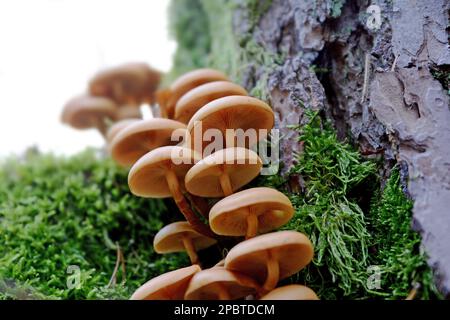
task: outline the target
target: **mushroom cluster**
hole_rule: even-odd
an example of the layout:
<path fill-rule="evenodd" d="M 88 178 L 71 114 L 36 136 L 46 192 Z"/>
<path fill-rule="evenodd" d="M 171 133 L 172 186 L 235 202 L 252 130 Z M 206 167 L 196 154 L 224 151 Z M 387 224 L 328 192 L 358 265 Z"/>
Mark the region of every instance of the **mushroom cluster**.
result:
<path fill-rule="evenodd" d="M 108 143 L 119 130 L 124 127 L 129 119 L 142 119 L 140 108 L 143 103 L 153 104 L 155 101 L 155 94 L 161 78 L 161 73 L 153 69 L 145 63 L 128 63 L 103 70 L 96 74 L 89 80 L 87 92 L 79 96 L 72 98 L 64 107 L 61 118 L 62 122 L 77 129 L 83 129 L 96 128 L 102 135 Z M 117 127 L 113 126 L 117 122 Z"/>
<path fill-rule="evenodd" d="M 155 98 L 160 107 L 162 118 L 117 123 L 111 130 L 108 136 L 111 155 L 122 166 L 131 166 L 128 177 L 129 188 L 134 195 L 150 198 L 172 198 L 187 221 L 178 221 L 165 226 L 156 235 L 153 243 L 155 251 L 162 254 L 184 251 L 189 255 L 192 266 L 169 272 L 152 279 L 142 286 L 132 295 L 131 299 L 237 299 L 253 297 L 264 299 L 318 299 L 314 292 L 305 286 L 295 285 L 276 288 L 280 281 L 298 272 L 311 262 L 314 252 L 312 244 L 305 234 L 293 230 L 273 231 L 288 223 L 295 211 L 288 197 L 277 190 L 263 187 L 240 190 L 260 174 L 263 163 L 249 139 L 239 145 L 236 135 L 229 134 L 231 130 L 256 130 L 256 143 L 268 136 L 264 133 L 274 127 L 274 114 L 270 106 L 260 100 L 249 96 L 245 89 L 233 83 L 221 72 L 210 69 L 200 69 L 183 74 L 169 88 L 157 90 Z M 225 238 L 238 237 L 243 240 L 230 249 L 224 259 L 211 268 L 202 269 L 197 252 L 221 242 Z M 204 138 L 209 130 L 220 133 L 222 147 L 207 155 L 208 144 Z M 221 198 L 210 208 L 211 198 Z M 174 140 L 174 136 L 183 138 L 181 144 Z"/>

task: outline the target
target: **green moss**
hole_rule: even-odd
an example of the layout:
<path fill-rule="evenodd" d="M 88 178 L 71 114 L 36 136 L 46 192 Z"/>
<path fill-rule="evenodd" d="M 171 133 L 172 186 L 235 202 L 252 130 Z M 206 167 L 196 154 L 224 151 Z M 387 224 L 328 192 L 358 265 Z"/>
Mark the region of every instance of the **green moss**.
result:
<path fill-rule="evenodd" d="M 402 299 L 406 298 L 416 283 L 421 285 L 416 298 L 428 299 L 441 297 L 433 282 L 433 273 L 427 265 L 425 255 L 420 249 L 420 236 L 411 229 L 412 203 L 404 194 L 400 185 L 398 169 L 393 171 L 382 192 L 378 187 L 377 166 L 376 162 L 364 160 L 348 143 L 339 141 L 331 125 L 321 119 L 320 115 L 307 112 L 311 121 L 304 126 L 293 127 L 299 132 L 299 140 L 305 149 L 297 156 L 298 164 L 293 167 L 288 177 L 284 178 L 277 176 L 260 177 L 257 181 L 256 185 L 272 187 L 284 191 L 290 198 L 295 208 L 294 219 L 283 229 L 293 229 L 307 234 L 315 246 L 315 257 L 312 263 L 304 270 L 284 282 L 306 284 L 316 290 L 322 299 L 365 299 L 369 298 Z M 295 177 L 300 177 L 303 181 L 303 191 L 294 191 L 287 183 Z M 380 287 L 372 287 L 370 279 L 377 267 L 380 272 Z"/>
<path fill-rule="evenodd" d="M 304 151 L 298 157 L 298 164 L 292 168 L 291 173 L 302 177 L 305 184 L 305 193 L 289 193 L 290 198 L 296 209 L 295 216 L 285 228 L 301 231 L 309 236 L 315 247 L 315 257 L 313 263 L 296 277 L 296 281 L 300 281 L 306 283 L 317 291 L 322 298 L 327 299 L 341 298 L 345 296 L 352 297 L 359 297 L 364 290 L 367 277 L 366 272 L 369 258 L 368 251 L 370 244 L 370 235 L 367 225 L 367 220 L 362 209 L 358 198 L 354 196 L 354 191 L 374 179 L 376 166 L 373 162 L 363 160 L 359 154 L 351 148 L 350 144 L 339 142 L 330 124 L 322 121 L 318 114 L 314 114 L 305 126 L 295 128 L 300 132 L 299 141 L 303 143 Z"/>
<path fill-rule="evenodd" d="M 142 283 L 159 274 L 188 264 L 187 256 L 183 255 L 160 256 L 155 253 L 152 247 L 152 238 L 168 219 L 167 209 L 162 201 L 143 199 L 131 195 L 128 189 L 126 171 L 119 169 L 110 161 L 97 156 L 94 151 L 89 151 L 70 158 L 66 158 L 30 153 L 23 159 L 15 158 L 6 161 L 0 169 L 0 247 L 2 251 L 0 258 L 0 286 L 1 298 L 21 297 L 25 296 L 61 299 L 127 298 Z M 106 288 L 114 268 L 116 257 L 116 242 L 122 249 L 126 264 L 126 282 L 122 285 L 122 273 L 118 274 L 118 285 L 110 289 Z M 71 275 L 67 271 L 70 265 L 78 266 L 81 272 L 81 288 L 68 289 L 66 282 Z"/>
<path fill-rule="evenodd" d="M 412 213 L 412 201 L 405 196 L 401 188 L 399 171 L 394 169 L 382 193 L 378 191 L 373 198 L 370 215 L 370 220 L 373 240 L 372 247 L 371 264 L 380 266 L 382 272 L 381 279 L 381 292 L 375 292 L 391 299 L 402 298 L 406 297 L 414 285 L 419 284 L 418 298 L 427 299 L 441 297 L 433 282 L 433 274 L 426 262 L 426 257 L 420 249 L 420 235 L 411 229 Z"/>

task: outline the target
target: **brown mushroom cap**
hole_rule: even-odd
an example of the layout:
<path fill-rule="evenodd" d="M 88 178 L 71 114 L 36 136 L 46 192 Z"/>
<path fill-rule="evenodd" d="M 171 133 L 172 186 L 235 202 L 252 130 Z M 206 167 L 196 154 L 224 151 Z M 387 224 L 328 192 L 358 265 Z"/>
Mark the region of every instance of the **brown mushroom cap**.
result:
<path fill-rule="evenodd" d="M 184 123 L 188 123 L 192 116 L 202 107 L 208 103 L 219 98 L 232 95 L 238 95 L 247 96 L 248 94 L 246 90 L 240 86 L 231 82 L 225 81 L 216 81 L 201 85 L 189 91 L 180 98 L 176 104 L 174 119 Z"/>
<path fill-rule="evenodd" d="M 193 71 L 186 73 L 178 78 L 170 87 L 170 96 L 167 96 L 165 109 L 166 107 L 168 118 L 173 118 L 175 106 L 179 99 L 186 93 L 194 88 L 209 82 L 218 81 L 229 81 L 226 75 L 219 71 L 211 69 L 198 69 Z"/>
<path fill-rule="evenodd" d="M 153 150 L 149 152 L 142 157 L 134 164 L 129 172 L 128 178 L 128 182 L 131 192 L 138 196 L 154 198 L 161 198 L 172 197 L 166 178 L 166 172 L 171 168 L 180 181 L 184 181 L 184 178 L 188 170 L 197 162 L 202 158 L 196 153 L 193 150 L 177 146 L 165 146 Z M 180 183 L 180 187 L 184 188 L 184 183 Z M 180 161 L 175 164 L 174 161 Z"/>
<path fill-rule="evenodd" d="M 129 63 L 103 70 L 97 73 L 91 80 L 89 84 L 89 90 L 92 95 L 109 97 L 119 104 L 133 104 L 137 105 L 144 102 L 148 99 L 151 100 L 158 85 L 160 80 L 161 74 L 147 65 L 146 63 L 137 62 L 135 63 Z"/>
<path fill-rule="evenodd" d="M 216 152 L 208 156 L 200 161 L 191 168 L 186 175 L 185 180 L 186 189 L 190 193 L 198 196 L 207 197 L 220 197 L 224 196 L 224 191 L 221 182 L 221 178 L 223 184 L 223 177 L 224 173 L 233 192 L 245 185 L 255 178 L 259 173 L 262 166 L 262 162 L 258 155 L 252 150 L 241 148 L 227 148 Z"/>
<path fill-rule="evenodd" d="M 130 298 L 132 300 L 183 300 L 186 290 L 193 275 L 202 269 L 197 265 L 193 265 L 191 266 L 166 273 L 156 277 L 150 280 L 136 290 Z"/>
<path fill-rule="evenodd" d="M 201 271 L 195 274 L 191 280 L 185 294 L 185 300 L 232 300 L 239 299 L 256 292 L 258 285 L 254 280 L 249 277 L 239 273 L 230 271 L 222 267 L 216 267 Z"/>
<path fill-rule="evenodd" d="M 162 254 L 166 253 L 179 252 L 186 251 L 183 241 L 183 237 L 188 237 L 192 242 L 193 247 L 196 251 L 204 249 L 209 247 L 213 245 L 217 242 L 216 240 L 205 236 L 195 231 L 190 224 L 186 221 L 181 221 L 172 223 L 164 227 L 158 232 L 154 238 L 154 248 L 156 252 Z"/>
<path fill-rule="evenodd" d="M 258 141 L 265 138 L 267 134 L 260 134 L 259 129 L 265 129 L 268 131 L 273 128 L 274 122 L 274 114 L 270 106 L 258 99 L 246 96 L 229 96 L 217 99 L 207 104 L 195 113 L 189 122 L 188 127 L 191 148 L 196 148 L 196 152 L 201 152 L 211 142 L 207 141 L 203 141 L 204 132 L 209 129 L 219 129 L 223 136 L 226 137 L 226 129 L 240 129 L 245 132 L 249 129 L 257 130 L 255 136 Z M 248 148 L 252 146 L 245 142 L 246 145 L 237 145 L 236 138 L 234 140 L 234 146 Z M 201 123 L 201 130 L 194 128 Z M 199 137 L 195 136 L 198 133 L 202 135 Z M 196 142 L 197 139 L 203 143 Z M 225 144 L 224 148 L 230 146 Z M 202 150 L 197 150 L 199 146 Z"/>
<path fill-rule="evenodd" d="M 107 143 L 110 144 L 111 142 L 118 133 L 123 129 L 129 125 L 138 121 L 140 121 L 136 119 L 123 119 L 125 120 L 121 120 L 115 123 L 108 129 L 106 137 Z"/>
<path fill-rule="evenodd" d="M 258 230 L 261 232 L 266 232 L 280 227 L 289 221 L 293 217 L 294 210 L 290 201 L 284 194 L 274 189 L 262 187 L 244 190 L 231 195 L 219 201 L 210 209 L 209 220 L 211 228 L 215 233 L 220 235 L 239 236 L 245 235 L 247 231 L 247 218 L 250 213 L 256 216 L 258 223 Z"/>
<path fill-rule="evenodd" d="M 96 127 L 106 119 L 114 120 L 116 119 L 117 105 L 110 99 L 102 97 L 96 97 L 85 95 L 81 95 L 75 97 L 68 101 L 64 107 L 61 118 L 62 122 L 68 124 L 73 127 L 79 129 L 86 129 Z"/>
<path fill-rule="evenodd" d="M 121 165 L 125 166 L 129 166 L 136 162 L 141 156 L 150 151 L 161 146 L 168 145 L 173 145 L 177 143 L 177 141 L 171 141 L 171 135 L 176 130 L 185 130 L 185 125 L 180 122 L 168 119 L 158 118 L 154 118 L 150 119 L 137 121 L 127 126 L 117 134 L 115 138 L 111 141 L 110 148 L 110 152 L 114 160 Z"/>
<path fill-rule="evenodd" d="M 279 279 L 285 278 L 298 272 L 306 266 L 312 260 L 314 252 L 313 247 L 310 241 L 304 234 L 294 231 L 281 231 L 258 236 L 240 243 L 231 249 L 225 259 L 225 268 L 233 271 L 240 272 L 249 276 L 261 283 L 265 282 L 268 275 L 268 259 L 274 259 L 278 265 L 279 271 Z"/>
<path fill-rule="evenodd" d="M 319 299 L 314 291 L 306 286 L 292 284 L 294 285 L 288 285 L 281 287 L 277 288 L 260 298 L 260 300 L 319 300 Z"/>

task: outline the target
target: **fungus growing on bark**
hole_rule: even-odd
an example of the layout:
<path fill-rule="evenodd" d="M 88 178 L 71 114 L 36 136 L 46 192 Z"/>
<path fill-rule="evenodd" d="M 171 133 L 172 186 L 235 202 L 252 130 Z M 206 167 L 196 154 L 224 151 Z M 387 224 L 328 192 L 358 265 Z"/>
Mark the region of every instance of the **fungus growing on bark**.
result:
<path fill-rule="evenodd" d="M 304 234 L 294 231 L 280 231 L 263 235 L 241 242 L 231 249 L 225 259 L 225 268 L 234 271 L 242 273 L 256 280 L 262 285 L 263 291 L 268 292 L 275 288 L 279 280 L 290 276 L 298 272 L 311 262 L 314 253 L 313 247 L 310 241 Z"/>
<path fill-rule="evenodd" d="M 149 152 L 142 157 L 134 164 L 129 172 L 128 181 L 129 186 L 132 193 L 138 196 L 153 198 L 165 198 L 172 197 L 180 210 L 187 220 L 196 231 L 206 236 L 214 238 L 214 233 L 210 230 L 209 226 L 203 223 L 191 208 L 183 193 L 185 191 L 184 182 L 184 178 L 188 170 L 197 162 L 201 159 L 199 155 L 192 150 L 187 148 L 176 146 L 165 146 L 153 150 Z"/>
<path fill-rule="evenodd" d="M 73 98 L 67 102 L 63 109 L 61 117 L 61 121 L 77 129 L 85 129 L 96 128 L 105 138 L 108 128 L 108 121 L 113 123 L 117 118 L 117 107 L 113 100 L 102 97 L 95 97 L 87 95 L 81 95 Z"/>
<path fill-rule="evenodd" d="M 186 190 L 190 193 L 198 196 L 207 197 L 219 197 L 231 195 L 236 190 L 247 184 L 259 174 L 262 166 L 262 162 L 258 155 L 253 151 L 245 148 L 227 148 L 216 152 L 204 158 L 194 165 L 187 173 L 185 179 Z"/>
<path fill-rule="evenodd" d="M 197 253 L 197 251 L 207 248 L 213 245 L 217 242 L 216 240 L 198 233 L 192 227 L 188 222 L 184 221 L 172 223 L 162 228 L 156 235 L 154 239 L 154 248 L 157 253 L 163 253 L 181 252 L 186 251 L 192 264 L 199 264 Z"/>
<path fill-rule="evenodd" d="M 247 239 L 254 237 L 259 232 L 267 232 L 280 227 L 288 222 L 293 217 L 294 209 L 289 199 L 282 193 L 274 189 L 263 187 L 244 190 L 229 196 L 219 201 L 211 208 L 209 216 L 210 227 L 216 234 L 232 236 L 241 236 L 245 235 Z"/>
<path fill-rule="evenodd" d="M 193 265 L 188 267 L 183 268 L 160 275 L 150 280 L 137 289 L 130 298 L 130 300 L 181 300 L 183 299 L 187 288 L 192 277 L 202 269 L 197 265 Z"/>

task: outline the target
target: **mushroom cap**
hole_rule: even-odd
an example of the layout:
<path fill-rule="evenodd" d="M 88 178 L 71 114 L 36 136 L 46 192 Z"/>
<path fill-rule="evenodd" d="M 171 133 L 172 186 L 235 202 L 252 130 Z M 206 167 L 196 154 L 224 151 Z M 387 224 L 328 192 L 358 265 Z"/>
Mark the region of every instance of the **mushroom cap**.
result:
<path fill-rule="evenodd" d="M 68 124 L 77 129 L 86 129 L 95 127 L 99 122 L 106 118 L 113 120 L 116 120 L 117 106 L 111 99 L 100 97 L 95 97 L 87 95 L 80 95 L 69 100 L 64 107 L 61 117 L 62 122 Z"/>
<path fill-rule="evenodd" d="M 267 262 L 269 255 L 278 261 L 279 267 L 279 280 L 288 277 L 298 272 L 308 264 L 312 260 L 314 252 L 313 247 L 309 239 L 303 234 L 299 232 L 287 230 L 261 235 L 242 242 L 231 249 L 225 259 L 225 268 L 229 270 L 240 272 L 249 276 L 256 280 L 260 283 L 264 283 L 267 276 Z"/>
<path fill-rule="evenodd" d="M 305 286 L 301 285 L 292 284 L 277 288 L 271 291 L 259 299 L 262 300 L 319 300 L 315 292 L 311 289 Z"/>
<path fill-rule="evenodd" d="M 228 174 L 233 192 L 251 181 L 259 174 L 262 166 L 262 161 L 254 151 L 243 148 L 226 148 L 218 151 L 206 157 L 194 165 L 187 173 L 185 179 L 185 185 L 188 192 L 195 195 L 205 197 L 223 197 L 224 193 L 220 184 L 220 176 L 224 171 Z"/>
<path fill-rule="evenodd" d="M 217 234 L 221 235 L 238 236 L 245 235 L 247 230 L 247 222 L 248 211 L 256 215 L 258 219 L 258 230 L 261 232 L 266 232 L 280 227 L 289 221 L 293 217 L 294 209 L 289 199 L 282 193 L 274 189 L 265 187 L 258 187 L 244 190 L 231 195 L 217 202 L 211 209 L 209 215 L 210 228 Z"/>
<path fill-rule="evenodd" d="M 159 118 L 154 118 L 150 119 L 137 121 L 127 126 L 116 135 L 110 144 L 109 149 L 113 159 L 122 166 L 129 166 L 136 162 L 141 157 L 148 152 L 161 146 L 168 145 L 173 145 L 177 143 L 177 141 L 171 141 L 171 135 L 176 130 L 185 130 L 186 126 L 180 122 L 174 120 Z"/>
<path fill-rule="evenodd" d="M 199 233 L 193 229 L 189 222 L 185 221 L 181 221 L 172 223 L 164 227 L 158 232 L 154 238 L 154 248 L 156 252 L 161 254 L 166 253 L 179 252 L 186 251 L 183 242 L 183 237 L 188 237 L 190 238 L 195 249 L 197 251 L 207 248 L 213 245 L 217 242 L 216 240 L 205 236 Z"/>
<path fill-rule="evenodd" d="M 219 98 L 232 95 L 240 95 L 247 96 L 248 94 L 245 89 L 238 85 L 228 81 L 215 81 L 196 87 L 189 91 L 180 98 L 176 104 L 175 109 L 175 116 L 173 118 L 184 123 L 188 123 L 192 116 L 202 107 L 208 103 Z"/>
<path fill-rule="evenodd" d="M 191 147 L 194 147 L 196 139 L 202 142 L 202 150 L 212 142 L 207 141 L 203 141 L 204 132 L 209 129 L 219 129 L 225 138 L 226 129 L 241 129 L 245 133 L 249 129 L 256 130 L 255 138 L 259 141 L 267 136 L 263 132 L 259 132 L 259 129 L 265 129 L 268 131 L 274 127 L 274 113 L 270 106 L 258 99 L 246 96 L 227 96 L 210 102 L 197 111 L 190 120 L 188 126 L 188 131 L 190 138 Z M 245 145 L 238 145 L 239 141 L 235 138 L 235 146 L 248 148 L 252 146 L 246 142 Z M 197 125 L 196 122 L 201 122 L 201 130 L 193 128 Z M 201 137 L 196 137 L 196 133 L 201 133 Z"/>
<path fill-rule="evenodd" d="M 210 269 L 200 271 L 193 276 L 185 293 L 185 300 L 217 300 L 219 297 L 218 293 L 221 288 L 229 294 L 231 300 L 239 299 L 251 294 L 255 293 L 256 289 L 259 287 L 256 281 L 249 277 L 237 272 L 230 271 L 222 267 L 215 267 Z"/>
<path fill-rule="evenodd" d="M 128 178 L 128 182 L 131 192 L 137 196 L 155 198 L 161 198 L 172 197 L 169 187 L 166 180 L 166 172 L 170 169 L 172 169 L 180 181 L 180 187 L 184 191 L 184 178 L 188 170 L 197 162 L 202 158 L 191 149 L 178 146 L 166 146 L 152 150 L 139 159 L 132 167 L 129 172 Z"/>
<path fill-rule="evenodd" d="M 201 270 L 200 266 L 196 265 L 193 265 L 188 267 L 183 268 L 160 275 L 150 280 L 137 289 L 130 298 L 130 300 L 183 300 L 186 290 L 193 275 Z"/>
<path fill-rule="evenodd" d="M 213 69 L 203 68 L 205 69 L 198 69 L 188 72 L 184 74 L 174 81 L 170 87 L 170 95 L 165 103 L 167 103 L 166 108 L 170 117 L 174 116 L 173 115 L 175 106 L 179 99 L 186 93 L 194 88 L 209 82 L 218 81 L 229 81 L 227 76 L 221 72 Z"/>
<path fill-rule="evenodd" d="M 138 121 L 140 121 L 137 119 L 124 119 L 115 123 L 108 129 L 106 137 L 107 143 L 110 144 L 111 142 L 118 133 L 123 129 L 129 125 Z"/>
<path fill-rule="evenodd" d="M 95 75 L 94 76 L 89 83 L 89 90 L 92 95 L 99 96 L 105 96 L 110 98 L 120 104 L 124 104 L 132 101 L 138 104 L 143 102 L 148 95 L 152 96 L 160 81 L 161 73 L 153 69 L 145 63 L 139 62 L 133 62 L 102 70 Z M 120 92 L 116 91 L 117 87 L 120 87 Z"/>

